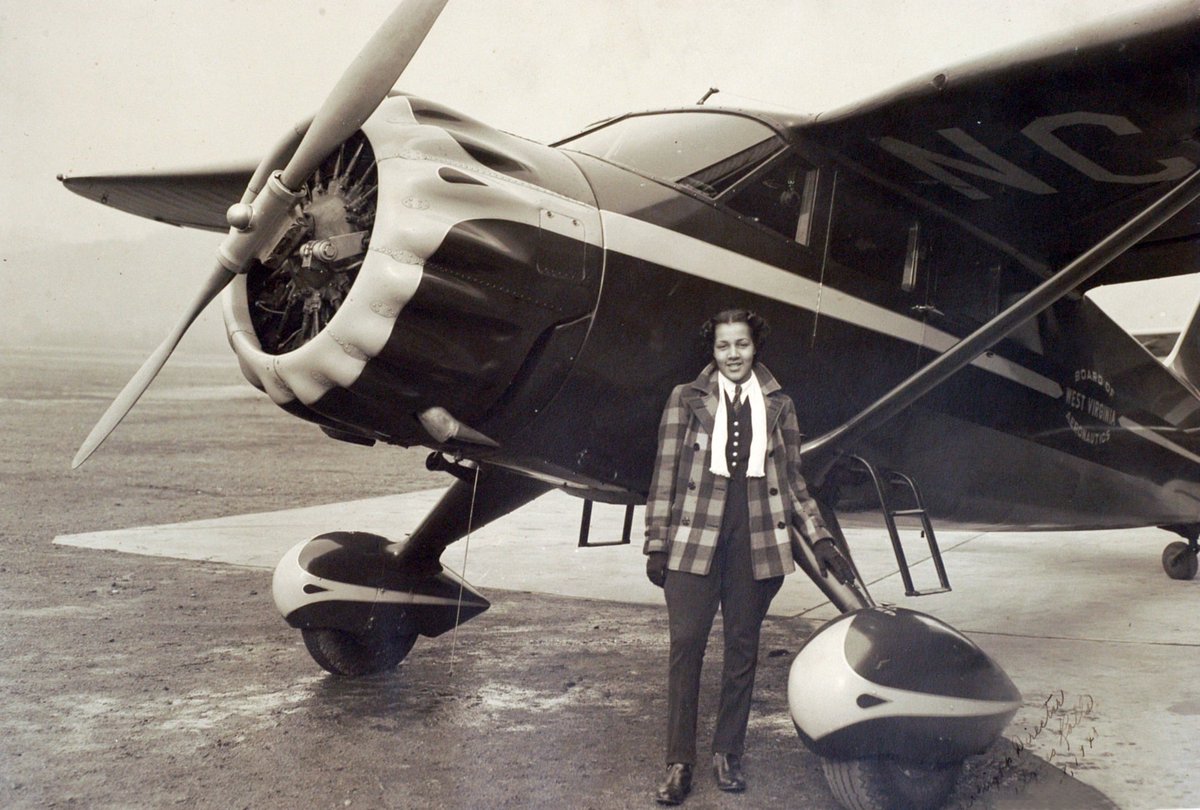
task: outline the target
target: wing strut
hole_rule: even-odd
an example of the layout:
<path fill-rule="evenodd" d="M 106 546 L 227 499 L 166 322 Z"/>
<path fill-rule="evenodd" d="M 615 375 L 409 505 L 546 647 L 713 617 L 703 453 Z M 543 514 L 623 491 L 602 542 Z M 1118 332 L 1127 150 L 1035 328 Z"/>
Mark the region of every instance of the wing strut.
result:
<path fill-rule="evenodd" d="M 977 357 L 1090 277 L 1172 217 L 1200 196 L 1200 170 L 1196 170 L 1156 201 L 1078 257 L 1018 301 L 973 332 L 847 422 L 806 444 L 802 455 L 807 459 L 823 456 L 832 461 L 831 451 L 848 446 L 887 422 L 934 388 L 969 364 Z"/>

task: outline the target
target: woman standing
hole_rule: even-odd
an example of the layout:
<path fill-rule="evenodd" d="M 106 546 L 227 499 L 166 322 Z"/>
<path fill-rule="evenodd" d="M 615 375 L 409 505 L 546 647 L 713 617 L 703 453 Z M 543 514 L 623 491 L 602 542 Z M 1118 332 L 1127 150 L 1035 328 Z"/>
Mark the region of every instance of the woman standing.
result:
<path fill-rule="evenodd" d="M 702 332 L 714 359 L 694 381 L 674 388 L 660 422 L 657 457 L 646 510 L 647 576 L 665 591 L 670 637 L 668 704 L 667 774 L 654 796 L 660 804 L 679 804 L 690 792 L 696 749 L 697 706 L 702 662 L 716 608 L 721 607 L 724 631 L 724 665 L 718 715 L 712 741 L 714 771 L 719 789 L 734 792 L 746 789 L 741 762 L 753 688 L 761 624 L 784 576 L 794 570 L 790 532 L 798 530 L 811 545 L 824 575 L 827 569 L 847 585 L 853 578 L 849 564 L 839 553 L 800 474 L 800 436 L 793 404 L 767 369 L 755 361 L 768 328 L 764 319 L 748 310 L 724 310 L 705 323 Z"/>

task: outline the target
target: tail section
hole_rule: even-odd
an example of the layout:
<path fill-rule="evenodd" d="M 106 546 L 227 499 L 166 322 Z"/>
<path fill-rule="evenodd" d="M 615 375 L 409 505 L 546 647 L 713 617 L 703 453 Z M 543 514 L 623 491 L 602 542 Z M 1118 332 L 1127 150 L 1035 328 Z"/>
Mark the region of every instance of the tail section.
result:
<path fill-rule="evenodd" d="M 1186 325 L 1176 341 L 1173 349 L 1163 362 L 1169 370 L 1195 393 L 1200 397 L 1200 298 L 1198 298 Z"/>

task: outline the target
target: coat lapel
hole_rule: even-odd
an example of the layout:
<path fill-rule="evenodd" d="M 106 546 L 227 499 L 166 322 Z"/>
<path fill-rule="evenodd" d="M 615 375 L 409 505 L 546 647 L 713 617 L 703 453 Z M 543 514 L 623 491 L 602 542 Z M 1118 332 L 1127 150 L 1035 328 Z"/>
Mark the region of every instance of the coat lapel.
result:
<path fill-rule="evenodd" d="M 766 407 L 766 423 L 768 435 L 773 434 L 780 415 L 783 409 L 783 402 L 781 398 L 777 396 L 768 395 L 764 396 Z"/>
<path fill-rule="evenodd" d="M 775 395 L 782 388 L 771 373 L 765 366 L 755 363 L 754 371 L 764 396 L 766 407 L 766 423 L 768 435 L 773 433 L 783 408 L 783 398 Z"/>
<path fill-rule="evenodd" d="M 683 401 L 693 412 L 705 432 L 711 435 L 714 429 L 717 406 L 718 389 L 715 366 L 710 363 L 692 383 L 683 396 Z"/>

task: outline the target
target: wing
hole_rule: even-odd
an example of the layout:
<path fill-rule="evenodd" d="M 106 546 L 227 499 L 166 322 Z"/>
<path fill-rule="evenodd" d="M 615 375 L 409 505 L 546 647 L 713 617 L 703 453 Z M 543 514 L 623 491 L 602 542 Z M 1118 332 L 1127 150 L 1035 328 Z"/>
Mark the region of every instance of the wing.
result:
<path fill-rule="evenodd" d="M 816 139 L 842 166 L 867 175 L 923 206 L 983 233 L 1030 268 L 1045 272 L 1066 264 L 1141 209 L 1200 164 L 1200 5 L 1191 0 L 1104 24 L 932 75 L 855 105 L 821 115 L 800 128 L 804 136 Z M 1092 284 L 1144 279 L 1200 270 L 1200 204 L 1192 204 L 1093 279 Z"/>
<path fill-rule="evenodd" d="M 228 230 L 226 212 L 229 206 L 239 201 L 257 166 L 250 164 L 217 169 L 83 177 L 59 177 L 66 188 L 84 197 L 135 215 L 178 226 L 223 232 Z"/>

